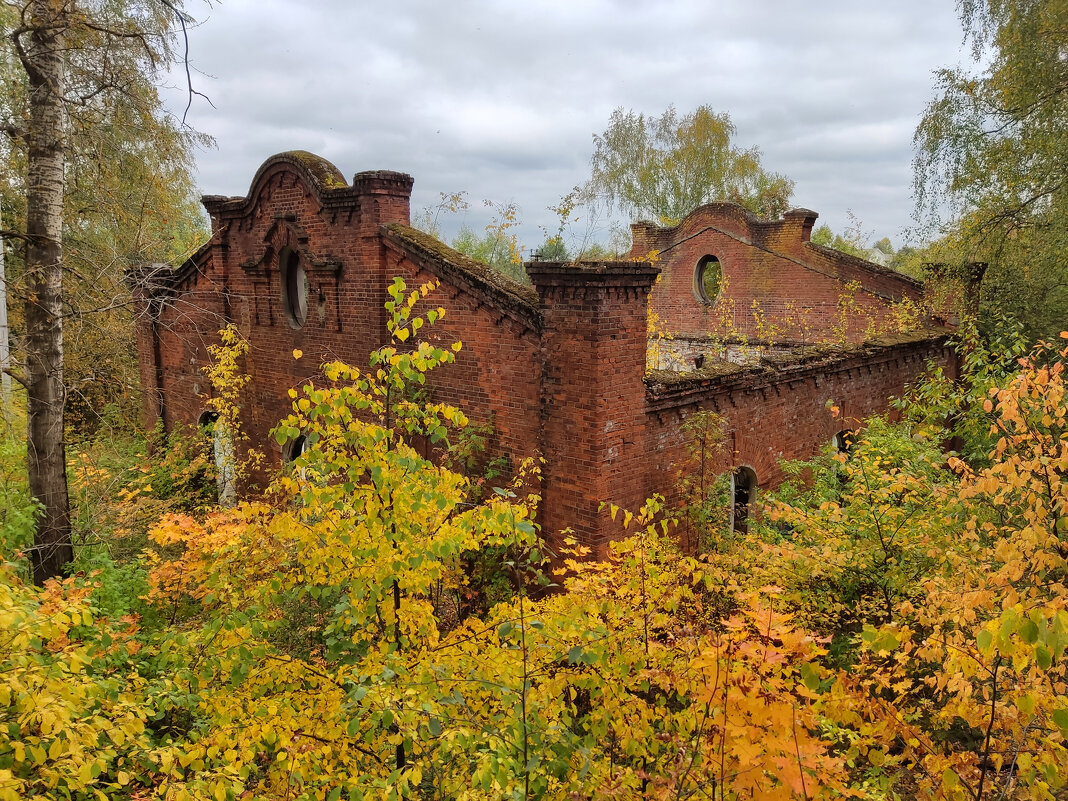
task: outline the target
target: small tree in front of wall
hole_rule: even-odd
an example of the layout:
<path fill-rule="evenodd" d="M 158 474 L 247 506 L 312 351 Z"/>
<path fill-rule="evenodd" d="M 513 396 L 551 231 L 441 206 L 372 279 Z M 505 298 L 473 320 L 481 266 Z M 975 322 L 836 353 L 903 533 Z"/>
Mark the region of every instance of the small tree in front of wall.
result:
<path fill-rule="evenodd" d="M 219 504 L 224 507 L 233 507 L 237 502 L 238 486 L 263 464 L 263 453 L 247 446 L 249 439 L 242 429 L 240 399 L 251 378 L 242 368 L 241 362 L 249 350 L 249 344 L 232 323 L 219 331 L 220 343 L 207 346 L 212 362 L 202 369 L 212 384 L 213 392 L 206 405 L 213 414 L 210 424 L 219 493 Z M 238 450 L 244 450 L 244 458 L 238 458 Z"/>
<path fill-rule="evenodd" d="M 693 413 L 681 428 L 688 441 L 687 447 L 689 459 L 685 468 L 680 471 L 677 484 L 681 499 L 680 517 L 685 550 L 691 553 L 701 553 L 716 549 L 729 524 L 731 499 L 730 474 L 721 474 L 716 470 L 725 440 L 724 418 L 715 412 L 704 410 Z"/>

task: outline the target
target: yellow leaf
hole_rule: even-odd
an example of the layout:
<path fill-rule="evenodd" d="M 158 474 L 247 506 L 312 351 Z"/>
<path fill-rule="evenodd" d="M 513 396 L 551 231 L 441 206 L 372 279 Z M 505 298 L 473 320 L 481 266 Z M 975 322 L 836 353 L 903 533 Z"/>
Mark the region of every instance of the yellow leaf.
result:
<path fill-rule="evenodd" d="M 294 359 L 298 360 L 302 358 L 303 354 L 303 351 L 299 349 L 294 349 L 293 351 L 293 355 Z"/>

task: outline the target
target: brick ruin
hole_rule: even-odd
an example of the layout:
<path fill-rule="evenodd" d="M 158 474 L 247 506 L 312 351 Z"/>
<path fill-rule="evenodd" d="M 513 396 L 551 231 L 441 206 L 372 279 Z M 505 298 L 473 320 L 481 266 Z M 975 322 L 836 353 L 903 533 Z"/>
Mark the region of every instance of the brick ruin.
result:
<path fill-rule="evenodd" d="M 251 345 L 245 366 L 252 377 L 241 412 L 251 442 L 277 463 L 284 454 L 268 431 L 292 409 L 288 390 L 320 376 L 316 366 L 336 359 L 362 367 L 370 351 L 389 342 L 383 305 L 390 280 L 399 275 L 411 286 L 435 278 L 442 284 L 433 301 L 448 310 L 433 336 L 464 343 L 455 363 L 431 375 L 433 398 L 460 406 L 474 423 L 492 426 L 487 456 L 504 456 L 513 464 L 536 453 L 543 456 L 541 524 L 549 541 L 566 526 L 597 551 L 620 533 L 600 502 L 636 509 L 655 491 L 671 497 L 679 474 L 693 468 L 683 423 L 701 410 L 721 414 L 723 444 L 712 457 L 712 469 L 735 474 L 742 500 L 783 480 L 779 460 L 806 458 L 886 405 L 932 361 L 954 369 L 947 341 L 953 314 L 927 308 L 923 283 L 808 241 L 817 214 L 800 208 L 768 223 L 731 204 L 704 205 L 672 229 L 636 223 L 631 261 L 526 264 L 532 286 L 513 281 L 409 225 L 410 176 L 389 171 L 357 172 L 350 185 L 333 165 L 307 152 L 290 152 L 266 160 L 244 197 L 205 196 L 212 238 L 178 269 L 155 266 L 139 275 L 137 337 L 147 426 L 161 420 L 165 430 L 202 421 L 211 388 L 202 371 L 219 328 L 232 321 Z"/>

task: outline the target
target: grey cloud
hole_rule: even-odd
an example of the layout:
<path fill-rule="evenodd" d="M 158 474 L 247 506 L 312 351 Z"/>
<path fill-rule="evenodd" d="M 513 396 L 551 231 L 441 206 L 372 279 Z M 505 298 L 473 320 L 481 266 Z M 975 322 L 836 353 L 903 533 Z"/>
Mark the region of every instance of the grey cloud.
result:
<path fill-rule="evenodd" d="M 961 60 L 959 29 L 950 3 L 931 5 L 912 0 L 880 5 L 833 0 L 804 5 L 786 0 L 651 3 L 634 0 L 543 0 L 535 2 L 472 0 L 377 3 L 230 0 L 212 8 L 209 18 L 190 36 L 194 64 L 215 78 L 197 86 L 213 98 L 217 111 L 198 103 L 190 122 L 218 139 L 218 149 L 199 155 L 199 180 L 205 193 L 242 194 L 260 163 L 278 150 L 311 149 L 334 161 L 345 174 L 381 167 L 409 171 L 416 177 L 413 209 L 437 202 L 439 192 L 466 190 L 472 200 L 516 201 L 523 209 L 522 240 L 535 246 L 552 219 L 545 208 L 587 176 L 592 134 L 602 131 L 613 108 L 621 106 L 657 115 L 671 102 L 683 112 L 704 103 L 732 114 L 741 145 L 760 147 L 767 167 L 795 178 L 797 202 L 820 211 L 822 221 L 841 231 L 848 207 L 881 237 L 910 223 L 911 136 L 916 120 L 933 91 L 932 69 Z M 174 105 L 185 105 L 176 91 Z"/>

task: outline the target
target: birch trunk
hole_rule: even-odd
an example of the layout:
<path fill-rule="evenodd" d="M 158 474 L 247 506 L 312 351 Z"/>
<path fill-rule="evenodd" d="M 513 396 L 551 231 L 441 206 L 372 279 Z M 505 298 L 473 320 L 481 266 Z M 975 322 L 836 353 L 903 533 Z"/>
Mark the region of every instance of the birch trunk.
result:
<path fill-rule="evenodd" d="M 64 44 L 67 21 L 64 0 L 31 0 L 28 13 L 31 30 L 21 57 L 29 79 L 28 159 L 26 224 L 27 230 L 26 266 L 29 291 L 25 303 L 25 336 L 28 431 L 28 468 L 31 493 L 43 507 L 36 529 L 32 559 L 34 581 L 39 584 L 60 574 L 73 557 L 67 480 L 65 470 L 62 287 L 62 227 L 64 207 L 65 127 L 63 99 L 65 72 Z"/>

